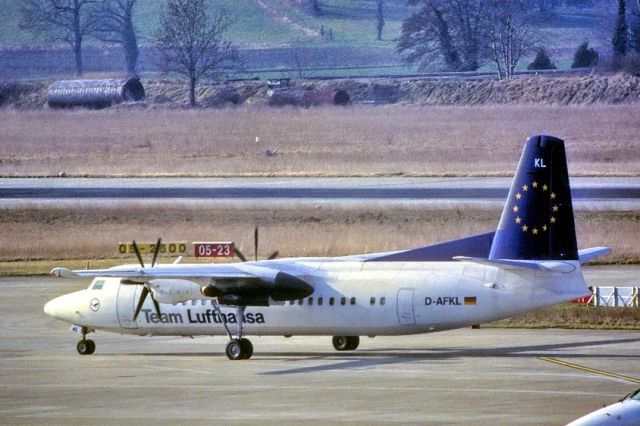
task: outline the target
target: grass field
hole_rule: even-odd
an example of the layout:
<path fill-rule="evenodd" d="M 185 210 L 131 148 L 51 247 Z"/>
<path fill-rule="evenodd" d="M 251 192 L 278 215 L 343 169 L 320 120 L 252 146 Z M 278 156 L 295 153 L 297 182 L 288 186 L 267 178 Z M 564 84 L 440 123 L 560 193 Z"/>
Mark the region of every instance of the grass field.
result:
<path fill-rule="evenodd" d="M 301 42 L 314 46 L 331 46 L 342 45 L 383 48 L 393 51 L 400 33 L 402 21 L 417 9 L 404 1 L 385 1 L 385 25 L 381 41 L 376 40 L 376 2 L 360 0 L 321 0 L 321 13 L 312 15 L 307 7 L 300 7 L 299 2 L 287 0 L 219 0 L 213 3 L 227 9 L 233 23 L 225 36 L 236 45 L 243 47 L 261 48 L 287 45 L 294 41 Z M 608 44 L 598 28 L 600 19 L 607 15 L 606 8 L 611 6 L 603 2 L 597 2 L 594 8 L 577 9 L 573 8 L 557 8 L 555 15 L 546 19 L 543 29 L 548 35 L 549 47 L 556 60 L 564 64 L 582 41 L 587 40 L 603 50 Z M 48 38 L 45 34 L 38 36 L 19 28 L 21 1 L 9 0 L 0 0 L 0 8 L 3 12 L 3 24 L 0 28 L 0 47 L 7 47 L 47 45 Z M 146 0 L 138 2 L 134 21 L 141 44 L 148 44 L 153 41 L 164 6 L 162 1 Z M 84 40 L 87 45 L 97 45 L 98 41 L 89 36 Z"/>
<path fill-rule="evenodd" d="M 507 328 L 556 328 L 579 329 L 619 329 L 636 330 L 640 329 L 640 309 L 634 308 L 595 307 L 580 305 L 562 304 L 487 324 L 486 327 Z"/>
<path fill-rule="evenodd" d="M 1 208 L 0 213 L 0 261 L 63 259 L 107 259 L 117 257 L 117 243 L 122 240 L 155 241 L 159 236 L 168 241 L 234 241 L 247 256 L 253 249 L 253 226 L 260 226 L 261 256 L 278 249 L 283 257 L 302 256 L 335 256 L 406 249 L 495 230 L 501 211 L 494 208 L 470 208 L 444 209 L 440 207 L 415 207 L 351 206 L 347 207 L 298 205 L 269 207 L 234 204 L 209 206 L 195 206 L 177 202 L 169 205 L 107 205 L 98 207 L 81 203 L 71 207 L 38 206 L 27 208 Z M 610 246 L 615 252 L 602 260 L 609 263 L 640 263 L 640 248 L 636 241 L 640 231 L 640 212 L 579 211 L 575 214 L 579 247 Z"/>
<path fill-rule="evenodd" d="M 575 175 L 640 175 L 640 123 L 637 119 L 639 107 L 634 105 L 616 106 L 595 105 L 562 107 L 533 106 L 428 107 L 392 105 L 377 107 L 285 109 L 250 106 L 226 109 L 185 110 L 161 109 L 131 109 L 55 111 L 50 110 L 22 111 L 0 108 L 0 176 L 34 176 L 57 175 L 62 172 L 70 176 L 132 175 L 139 176 L 169 175 L 220 176 L 243 175 L 347 175 L 358 176 L 381 175 L 511 175 L 519 158 L 523 140 L 532 134 L 546 133 L 566 139 L 570 174 Z M 258 154 L 265 149 L 279 149 L 277 157 L 265 158 Z"/>

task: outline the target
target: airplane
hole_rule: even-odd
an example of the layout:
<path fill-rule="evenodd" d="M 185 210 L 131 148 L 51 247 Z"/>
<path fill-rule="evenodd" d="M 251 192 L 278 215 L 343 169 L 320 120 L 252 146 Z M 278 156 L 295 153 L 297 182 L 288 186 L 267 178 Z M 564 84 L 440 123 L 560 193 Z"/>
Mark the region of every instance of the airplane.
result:
<path fill-rule="evenodd" d="M 599 409 L 571 422 L 566 426 L 605 426 L 609 425 L 624 426 L 632 426 L 640 424 L 640 388 L 624 397 L 617 402 Z"/>
<path fill-rule="evenodd" d="M 251 359 L 254 347 L 246 335 L 313 335 L 332 336 L 333 347 L 339 351 L 352 351 L 359 346 L 360 336 L 420 334 L 447 330 L 485 323 L 576 299 L 590 294 L 580 269 L 584 262 L 611 252 L 608 247 L 597 247 L 578 251 L 564 141 L 553 136 L 537 135 L 525 141 L 524 148 L 496 231 L 429 246 L 400 251 L 336 257 L 272 259 L 224 264 L 156 264 L 157 249 L 150 266 L 146 266 L 137 251 L 139 263 L 94 270 L 71 270 L 60 267 L 52 269 L 51 275 L 63 277 L 94 277 L 88 288 L 55 298 L 43 306 L 46 314 L 72 324 L 71 328 L 83 337 L 75 347 L 81 355 L 93 354 L 96 346 L 86 335 L 97 330 L 124 334 L 158 336 L 228 335 L 229 340 L 225 352 L 230 360 Z"/>

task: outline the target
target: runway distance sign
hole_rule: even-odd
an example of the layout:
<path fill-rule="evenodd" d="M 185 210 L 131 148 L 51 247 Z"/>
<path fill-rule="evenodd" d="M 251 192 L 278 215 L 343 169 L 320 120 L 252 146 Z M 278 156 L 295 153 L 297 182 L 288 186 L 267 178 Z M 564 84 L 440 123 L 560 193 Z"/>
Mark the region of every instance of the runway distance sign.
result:
<path fill-rule="evenodd" d="M 234 242 L 193 242 L 194 249 L 194 253 L 195 257 L 233 257 L 235 254 L 235 249 Z"/>
<path fill-rule="evenodd" d="M 159 247 L 159 254 L 166 255 L 186 255 L 188 243 L 183 241 L 177 241 L 175 242 L 162 242 Z M 155 253 L 157 244 L 156 242 L 136 242 L 136 243 L 141 254 L 151 254 Z M 118 250 L 121 255 L 131 254 L 135 254 L 135 251 L 131 242 L 120 242 L 118 245 Z"/>

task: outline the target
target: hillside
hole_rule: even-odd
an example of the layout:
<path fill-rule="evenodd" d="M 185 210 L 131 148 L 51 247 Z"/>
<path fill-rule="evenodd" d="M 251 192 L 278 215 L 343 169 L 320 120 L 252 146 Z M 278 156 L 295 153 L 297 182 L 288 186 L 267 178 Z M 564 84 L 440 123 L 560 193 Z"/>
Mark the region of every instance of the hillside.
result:
<path fill-rule="evenodd" d="M 398 65 L 402 61 L 395 48 L 402 21 L 417 9 L 407 5 L 406 0 L 385 0 L 385 24 L 381 41 L 376 40 L 376 21 L 375 2 L 371 0 L 320 0 L 320 12 L 312 13 L 304 0 L 221 0 L 216 2 L 230 12 L 233 23 L 226 36 L 243 51 L 254 52 L 258 50 L 276 51 L 293 44 L 307 46 L 316 58 L 331 58 L 327 64 L 315 58 L 313 67 L 354 66 L 349 55 L 327 54 L 333 50 L 346 49 L 371 59 L 362 66 Z M 36 36 L 19 28 L 21 1 L 0 0 L 5 19 L 0 29 L 0 60 L 2 72 L 0 78 L 41 77 L 69 72 L 73 62 L 71 53 L 63 43 L 51 44 L 46 36 Z M 608 49 L 607 32 L 602 30 L 602 22 L 611 13 L 608 0 L 596 0 L 592 8 L 559 7 L 543 26 L 552 57 L 560 69 L 569 67 L 575 49 L 583 40 L 589 40 L 596 49 L 604 52 Z M 157 72 L 156 64 L 143 54 L 151 45 L 163 7 L 163 1 L 139 0 L 135 23 L 143 49 L 141 72 Z M 110 48 L 89 36 L 85 43 L 88 70 L 97 72 L 108 71 L 122 63 L 121 54 L 117 48 Z M 254 55 L 247 54 L 247 68 L 252 69 L 287 67 L 282 56 L 269 55 L 271 62 L 256 64 Z M 52 50 L 56 61 L 41 62 L 41 52 Z M 47 65 L 36 73 L 28 67 L 29 62 Z M 523 67 L 529 62 L 528 58 L 521 62 Z"/>

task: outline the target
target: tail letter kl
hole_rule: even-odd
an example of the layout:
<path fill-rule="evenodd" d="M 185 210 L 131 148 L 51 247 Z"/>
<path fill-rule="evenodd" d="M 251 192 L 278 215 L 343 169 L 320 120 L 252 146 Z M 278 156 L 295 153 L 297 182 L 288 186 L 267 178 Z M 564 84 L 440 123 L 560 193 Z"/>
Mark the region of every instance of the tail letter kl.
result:
<path fill-rule="evenodd" d="M 534 163 L 535 167 L 538 168 L 546 168 L 546 166 L 544 162 L 544 158 L 535 158 Z"/>

